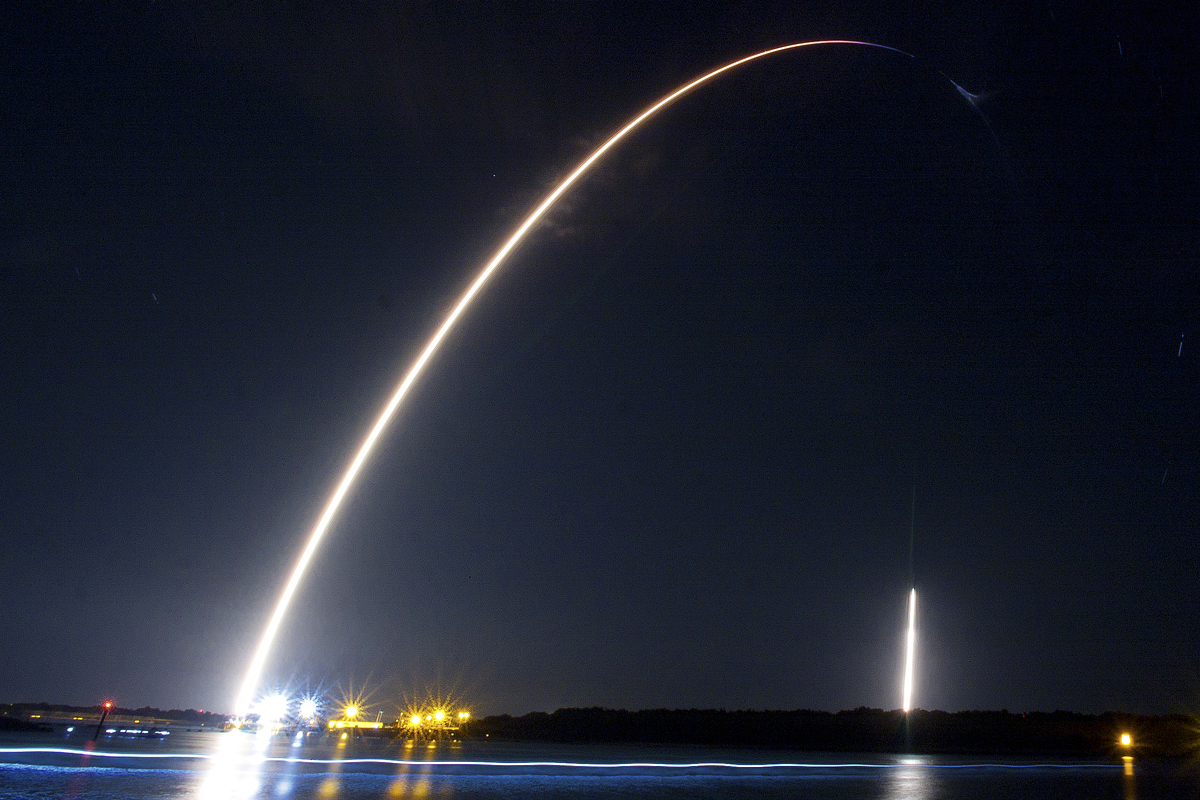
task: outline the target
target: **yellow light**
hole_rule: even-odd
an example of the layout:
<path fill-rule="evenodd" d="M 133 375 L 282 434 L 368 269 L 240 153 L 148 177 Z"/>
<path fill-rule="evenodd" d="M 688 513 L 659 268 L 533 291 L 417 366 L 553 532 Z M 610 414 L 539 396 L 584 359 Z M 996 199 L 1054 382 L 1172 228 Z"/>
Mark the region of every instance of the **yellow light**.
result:
<path fill-rule="evenodd" d="M 419 726 L 422 721 L 421 715 L 413 715 L 410 721 L 413 726 Z"/>
<path fill-rule="evenodd" d="M 441 721 L 445 718 L 445 714 L 443 710 L 436 711 L 434 716 L 437 721 Z"/>
<path fill-rule="evenodd" d="M 357 706 L 353 705 L 348 705 L 345 709 L 344 715 L 345 713 L 346 718 L 351 719 L 355 718 L 357 715 L 359 710 Z"/>
<path fill-rule="evenodd" d="M 1123 733 L 1120 738 L 1120 743 L 1122 746 L 1129 747 L 1132 743 L 1132 739 L 1130 733 Z"/>

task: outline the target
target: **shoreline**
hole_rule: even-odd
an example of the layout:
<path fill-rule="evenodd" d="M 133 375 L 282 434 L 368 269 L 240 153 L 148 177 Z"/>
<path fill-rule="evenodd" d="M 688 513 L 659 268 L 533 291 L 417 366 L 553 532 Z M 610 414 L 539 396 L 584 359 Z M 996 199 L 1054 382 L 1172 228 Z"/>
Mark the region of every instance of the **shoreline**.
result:
<path fill-rule="evenodd" d="M 978 755 L 1079 757 L 1112 759 L 1126 756 L 1179 757 L 1200 755 L 1200 720 L 1186 715 L 1082 714 L 1066 711 L 1011 713 L 1006 710 L 945 712 L 916 709 L 909 712 L 864 708 L 836 712 L 797 710 L 654 709 L 635 711 L 596 707 L 559 709 L 553 713 L 533 712 L 520 716 L 502 714 L 475 719 L 458 735 L 461 739 L 558 744 L 611 744 L 789 750 L 800 752 L 902 753 L 916 755 Z M 95 707 L 19 703 L 0 706 L 0 729 L 6 732 L 51 733 L 63 724 L 96 725 L 100 714 Z M 115 708 L 108 724 L 135 724 L 202 731 L 219 731 L 228 717 L 210 712 Z M 385 729 L 374 736 L 387 739 L 395 736 Z M 1130 745 L 1120 743 L 1124 734 L 1130 735 Z"/>

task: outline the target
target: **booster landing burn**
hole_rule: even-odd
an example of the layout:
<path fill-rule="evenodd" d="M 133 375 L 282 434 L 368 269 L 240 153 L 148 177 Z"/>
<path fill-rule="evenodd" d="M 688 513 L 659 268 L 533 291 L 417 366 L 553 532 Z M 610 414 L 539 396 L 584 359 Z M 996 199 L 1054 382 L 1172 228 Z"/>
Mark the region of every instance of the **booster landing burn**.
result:
<path fill-rule="evenodd" d="M 911 588 L 908 607 L 908 624 L 906 642 L 906 648 L 905 671 L 903 691 L 903 712 L 910 712 L 912 695 L 915 649 L 915 613 L 916 597 L 915 588 Z"/>

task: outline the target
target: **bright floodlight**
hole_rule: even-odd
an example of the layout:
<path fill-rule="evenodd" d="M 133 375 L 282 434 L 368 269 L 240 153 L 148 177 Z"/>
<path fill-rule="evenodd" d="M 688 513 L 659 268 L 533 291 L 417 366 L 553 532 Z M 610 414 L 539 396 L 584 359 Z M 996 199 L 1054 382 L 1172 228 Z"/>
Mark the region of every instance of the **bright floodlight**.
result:
<path fill-rule="evenodd" d="M 1122 746 L 1129 747 L 1132 743 L 1132 739 L 1130 733 L 1123 733 L 1120 738 L 1120 742 Z"/>
<path fill-rule="evenodd" d="M 324 509 L 283 590 L 251 659 L 234 705 L 235 713 L 242 714 L 254 693 L 274 639 L 293 596 L 307 568 L 338 509 L 371 451 L 411 386 L 476 296 L 511 252 L 563 194 L 609 150 L 662 108 L 707 82 L 742 65 L 775 54 L 813 46 L 832 45 L 862 46 L 891 51 L 912 58 L 910 54 L 892 47 L 860 41 L 838 40 L 821 40 L 788 44 L 767 49 L 736 60 L 703 74 L 672 91 L 639 113 L 588 156 L 543 199 L 499 249 L 471 283 L 426 345 L 397 388 L 361 446 Z"/>
<path fill-rule="evenodd" d="M 287 713 L 288 700 L 283 694 L 273 694 L 265 697 L 259 702 L 259 712 L 261 720 L 265 722 L 271 722 L 281 720 L 286 717 Z"/>
<path fill-rule="evenodd" d="M 413 715 L 410 720 L 411 725 L 416 726 L 420 725 L 422 721 L 421 715 Z"/>
<path fill-rule="evenodd" d="M 348 719 L 354 719 L 358 714 L 359 710 L 356 705 L 347 705 L 344 711 L 344 716 Z"/>
<path fill-rule="evenodd" d="M 911 701 L 913 685 L 914 656 L 915 644 L 915 606 L 916 602 L 915 587 L 910 592 L 909 606 L 905 671 L 903 694 L 903 710 L 906 714 L 911 708 Z"/>
<path fill-rule="evenodd" d="M 307 719 L 315 718 L 318 706 L 316 700 L 312 698 L 306 698 L 302 700 L 299 709 L 300 716 Z"/>
<path fill-rule="evenodd" d="M 444 719 L 445 715 L 444 711 L 440 710 L 437 710 L 434 716 L 437 721 L 441 721 Z"/>

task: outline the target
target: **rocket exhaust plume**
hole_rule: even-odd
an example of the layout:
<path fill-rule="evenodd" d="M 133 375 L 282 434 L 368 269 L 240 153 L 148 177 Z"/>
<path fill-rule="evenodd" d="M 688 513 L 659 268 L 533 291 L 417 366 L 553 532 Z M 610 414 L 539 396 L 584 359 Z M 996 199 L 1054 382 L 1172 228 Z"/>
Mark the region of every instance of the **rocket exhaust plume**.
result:
<path fill-rule="evenodd" d="M 248 711 L 273 642 L 291 601 L 329 525 L 371 451 L 405 396 L 428 362 L 479 292 L 511 252 L 564 193 L 616 144 L 667 105 L 716 77 L 750 62 L 772 55 L 805 47 L 824 45 L 848 45 L 884 49 L 912 58 L 911 54 L 889 46 L 860 41 L 842 40 L 818 40 L 789 44 L 760 51 L 714 69 L 672 91 L 635 116 L 586 158 L 538 204 L 483 268 L 454 306 L 402 380 L 360 448 L 322 513 L 287 582 L 251 660 L 234 705 L 235 714 L 243 715 Z"/>
<path fill-rule="evenodd" d="M 911 589 L 908 610 L 908 622 L 904 681 L 903 692 L 903 711 L 906 713 L 910 711 L 912 694 L 915 650 L 915 613 L 916 597 L 915 588 Z"/>

